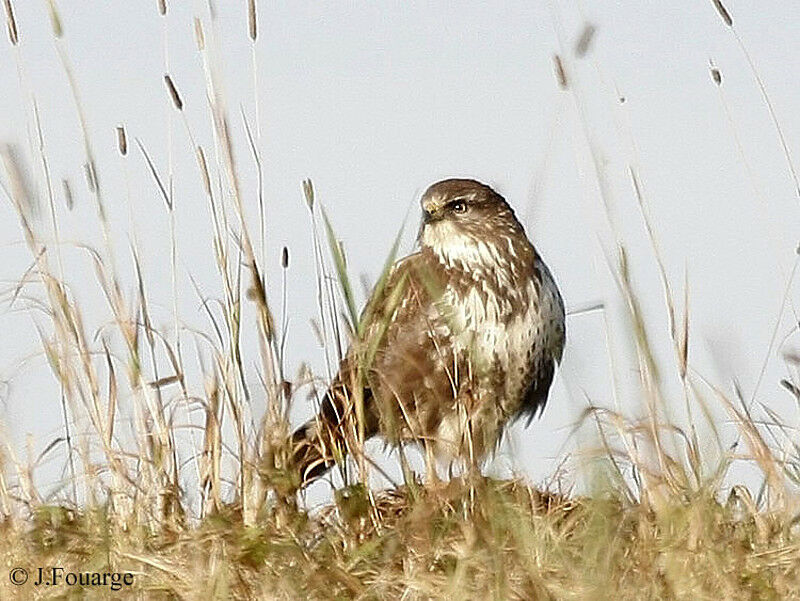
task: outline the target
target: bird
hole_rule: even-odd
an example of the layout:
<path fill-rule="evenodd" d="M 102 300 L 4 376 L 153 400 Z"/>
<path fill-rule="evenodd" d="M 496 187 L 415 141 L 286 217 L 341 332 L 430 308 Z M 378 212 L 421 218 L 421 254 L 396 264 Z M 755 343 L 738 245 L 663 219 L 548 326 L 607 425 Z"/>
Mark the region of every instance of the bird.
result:
<path fill-rule="evenodd" d="M 379 435 L 391 446 L 415 441 L 424 445 L 429 477 L 435 477 L 434 461 L 479 463 L 496 450 L 505 428 L 522 417 L 529 423 L 543 412 L 557 365 L 561 362 L 565 341 L 565 306 L 554 277 L 528 237 L 509 203 L 491 187 L 472 179 L 445 179 L 430 186 L 421 197 L 422 219 L 415 252 L 397 261 L 376 285 L 362 313 L 359 328 L 322 400 L 317 414 L 292 434 L 292 465 L 302 488 L 317 479 L 348 454 L 354 443 Z"/>

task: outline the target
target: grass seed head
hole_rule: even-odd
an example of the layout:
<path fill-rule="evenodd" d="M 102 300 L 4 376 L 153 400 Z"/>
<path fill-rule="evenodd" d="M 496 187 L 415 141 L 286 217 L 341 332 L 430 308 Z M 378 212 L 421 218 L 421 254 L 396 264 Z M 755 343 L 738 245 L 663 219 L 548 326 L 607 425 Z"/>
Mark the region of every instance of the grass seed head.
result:
<path fill-rule="evenodd" d="M 200 52 L 204 51 L 205 47 L 205 39 L 203 27 L 202 22 L 198 17 L 194 17 L 194 30 L 196 46 Z"/>
<path fill-rule="evenodd" d="M 169 73 L 164 75 L 164 80 L 174 105 L 178 111 L 183 111 L 183 102 L 181 97 Z"/>
<path fill-rule="evenodd" d="M 117 135 L 117 141 L 118 149 L 120 153 L 123 157 L 127 155 L 128 149 L 127 138 L 125 129 L 123 125 L 119 125 L 116 129 Z"/>
<path fill-rule="evenodd" d="M 254 42 L 257 40 L 257 21 L 256 4 L 256 0 L 248 0 L 248 31 L 250 39 Z"/>
<path fill-rule="evenodd" d="M 575 56 L 582 59 L 588 52 L 595 37 L 596 32 L 596 28 L 594 25 L 586 23 L 582 32 L 575 45 Z"/>
<path fill-rule="evenodd" d="M 63 37 L 63 25 L 54 0 L 48 0 L 48 6 L 51 24 L 51 28 L 54 36 L 59 39 Z"/>
<path fill-rule="evenodd" d="M 197 160 L 203 182 L 204 190 L 207 196 L 212 197 L 211 183 L 204 152 L 202 146 L 197 146 L 196 153 Z"/>
<path fill-rule="evenodd" d="M 65 179 L 62 179 L 62 187 L 64 194 L 65 200 L 68 210 L 72 211 L 74 204 L 74 199 L 69 180 Z"/>
<path fill-rule="evenodd" d="M 21 157 L 19 150 L 15 145 L 8 144 L 0 148 L 0 159 L 5 169 L 11 197 L 18 211 L 24 218 L 29 219 L 36 217 L 39 212 L 38 195 L 35 194 L 29 171 Z"/>
<path fill-rule="evenodd" d="M 11 0 L 4 0 L 7 23 L 7 29 L 10 41 L 12 45 L 17 46 L 19 42 L 18 30 Z"/>
<path fill-rule="evenodd" d="M 97 190 L 97 187 L 95 173 L 93 165 L 88 162 L 84 164 L 84 175 L 87 186 L 90 192 L 94 194 Z"/>
<path fill-rule="evenodd" d="M 554 54 L 553 57 L 554 66 L 556 79 L 560 89 L 565 90 L 568 88 L 568 81 L 565 69 L 562 60 L 558 54 Z"/>
<path fill-rule="evenodd" d="M 712 0 L 713 4 L 723 21 L 728 27 L 732 27 L 733 25 L 732 17 L 726 8 L 722 3 L 721 0 Z"/>

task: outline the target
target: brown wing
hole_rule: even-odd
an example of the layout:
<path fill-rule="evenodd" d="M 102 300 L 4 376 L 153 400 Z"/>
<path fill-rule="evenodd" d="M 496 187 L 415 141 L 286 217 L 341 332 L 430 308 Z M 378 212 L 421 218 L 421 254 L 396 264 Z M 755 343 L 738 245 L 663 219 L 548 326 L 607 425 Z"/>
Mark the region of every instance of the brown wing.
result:
<path fill-rule="evenodd" d="M 398 440 L 402 432 L 418 438 L 431 430 L 440 419 L 436 399 L 453 398 L 456 366 L 446 336 L 446 326 L 434 301 L 442 289 L 445 274 L 439 262 L 428 253 L 423 251 L 408 256 L 394 265 L 384 284 L 378 285 L 364 311 L 359 336 L 351 346 L 322 402 L 319 414 L 294 433 L 295 463 L 300 469 L 301 482 L 305 483 L 325 473 L 334 464 L 334 458 L 344 456 L 357 435 L 356 410 L 359 398 L 363 400 L 363 426 L 366 439 L 381 431 L 389 440 Z"/>
<path fill-rule="evenodd" d="M 532 359 L 530 369 L 531 379 L 523 395 L 521 412 L 518 417 L 526 417 L 526 425 L 530 425 L 532 420 L 543 413 L 553 379 L 556 365 L 560 362 L 565 340 L 564 307 L 562 299 L 552 275 L 543 261 L 537 260 L 534 264 L 534 276 L 539 292 L 539 302 L 547 305 L 547 310 L 543 312 L 550 317 L 550 321 L 543 324 L 542 331 L 543 335 L 541 343 L 546 352 L 536 354 Z"/>
<path fill-rule="evenodd" d="M 457 393 L 460 367 L 455 360 L 448 324 L 441 305 L 436 302 L 443 290 L 448 275 L 440 263 L 429 252 L 423 251 L 409 257 L 401 263 L 395 290 L 402 289 L 403 293 L 389 291 L 389 297 L 381 305 L 384 309 L 379 320 L 371 322 L 373 341 L 377 340 L 374 357 L 369 364 L 369 385 L 380 422 L 381 434 L 394 443 L 403 437 L 421 439 L 433 432 L 441 419 L 441 407 L 446 404 L 451 404 Z M 385 332 L 381 332 L 381 322 L 388 323 Z"/>

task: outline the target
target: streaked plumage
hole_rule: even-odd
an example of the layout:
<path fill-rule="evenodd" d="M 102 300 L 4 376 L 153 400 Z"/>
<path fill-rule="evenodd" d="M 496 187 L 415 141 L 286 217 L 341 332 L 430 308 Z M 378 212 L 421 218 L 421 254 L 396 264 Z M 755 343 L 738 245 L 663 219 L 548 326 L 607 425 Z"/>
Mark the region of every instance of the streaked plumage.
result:
<path fill-rule="evenodd" d="M 563 301 L 551 274 L 528 239 L 507 202 L 491 188 L 473 180 L 453 179 L 434 183 L 422 196 L 423 222 L 419 236 L 420 250 L 396 263 L 383 284 L 375 290 L 362 315 L 362 336 L 352 345 L 323 401 L 319 415 L 294 433 L 294 458 L 304 484 L 327 470 L 356 436 L 354 398 L 363 398 L 365 438 L 380 434 L 389 442 L 422 441 L 439 457 L 478 461 L 495 448 L 506 425 L 522 415 L 530 419 L 544 408 L 556 364 L 561 360 L 565 334 Z"/>

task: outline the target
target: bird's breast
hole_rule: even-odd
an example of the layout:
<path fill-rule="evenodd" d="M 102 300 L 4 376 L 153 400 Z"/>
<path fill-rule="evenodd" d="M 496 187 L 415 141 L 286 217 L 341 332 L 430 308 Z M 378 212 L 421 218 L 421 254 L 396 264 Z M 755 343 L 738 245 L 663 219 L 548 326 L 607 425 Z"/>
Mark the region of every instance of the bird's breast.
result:
<path fill-rule="evenodd" d="M 552 354 L 556 360 L 560 359 L 560 342 L 563 338 L 563 310 L 557 290 L 551 280 L 538 281 L 533 274 L 511 287 L 502 288 L 492 284 L 492 278 L 475 281 L 466 287 L 458 284 L 447 287 L 441 300 L 443 320 L 455 350 L 469 365 L 467 372 L 485 394 L 492 396 L 509 413 L 514 414 L 521 406 L 523 394 L 536 367 L 548 354 Z"/>
<path fill-rule="evenodd" d="M 523 290 L 502 292 L 479 282 L 465 288 L 450 287 L 443 296 L 444 312 L 454 347 L 466 354 L 473 363 L 491 368 L 507 369 L 511 358 L 518 353 L 524 353 L 534 344 L 536 335 L 536 323 L 539 319 L 535 299 L 532 304 L 529 299 L 537 294 L 532 281 L 525 282 Z M 514 295 L 525 296 L 521 303 Z"/>

